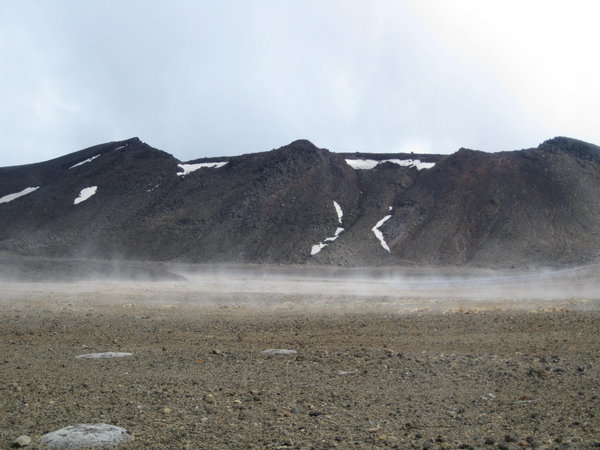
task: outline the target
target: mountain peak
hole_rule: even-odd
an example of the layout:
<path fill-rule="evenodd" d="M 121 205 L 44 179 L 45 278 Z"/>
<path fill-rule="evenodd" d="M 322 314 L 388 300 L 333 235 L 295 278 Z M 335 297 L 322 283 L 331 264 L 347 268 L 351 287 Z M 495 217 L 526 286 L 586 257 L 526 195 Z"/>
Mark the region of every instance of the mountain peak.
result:
<path fill-rule="evenodd" d="M 300 148 L 307 149 L 319 149 L 312 142 L 306 139 L 299 139 L 292 141 L 289 145 L 288 143 L 288 147 Z"/>
<path fill-rule="evenodd" d="M 564 152 L 576 157 L 586 160 L 600 163 L 600 147 L 590 143 L 572 138 L 559 136 L 545 141 L 538 146 L 538 150 L 555 153 L 556 152 Z"/>

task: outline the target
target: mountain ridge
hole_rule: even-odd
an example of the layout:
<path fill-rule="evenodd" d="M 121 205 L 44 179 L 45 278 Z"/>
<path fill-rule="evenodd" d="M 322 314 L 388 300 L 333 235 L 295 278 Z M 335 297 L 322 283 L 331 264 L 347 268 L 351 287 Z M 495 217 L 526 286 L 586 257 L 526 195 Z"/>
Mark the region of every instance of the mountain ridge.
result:
<path fill-rule="evenodd" d="M 600 147 L 570 138 L 556 137 L 530 149 L 492 153 L 462 148 L 450 155 L 335 153 L 302 139 L 273 150 L 236 156 L 199 158 L 184 162 L 135 138 L 101 144 L 40 163 L 0 168 L 0 251 L 17 255 L 63 257 L 90 257 L 211 263 L 318 264 L 357 266 L 410 264 L 503 267 L 575 263 L 599 256 L 600 252 Z"/>

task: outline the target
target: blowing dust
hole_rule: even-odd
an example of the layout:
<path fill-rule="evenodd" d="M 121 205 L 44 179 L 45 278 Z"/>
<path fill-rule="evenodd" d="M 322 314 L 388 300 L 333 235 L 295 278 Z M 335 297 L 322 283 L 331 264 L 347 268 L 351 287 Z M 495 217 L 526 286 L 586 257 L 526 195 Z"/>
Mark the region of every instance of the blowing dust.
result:
<path fill-rule="evenodd" d="M 222 266 L 127 262 L 85 261 L 44 264 L 37 260 L 35 265 L 26 264 L 3 271 L 3 285 L 0 301 L 40 303 L 50 305 L 91 304 L 220 307 L 278 310 L 294 310 L 367 311 L 407 313 L 418 311 L 447 312 L 499 309 L 514 309 L 540 311 L 558 309 L 597 310 L 600 304 L 599 263 L 559 270 L 499 271 L 481 269 L 385 268 L 356 269 L 325 267 L 263 266 Z"/>

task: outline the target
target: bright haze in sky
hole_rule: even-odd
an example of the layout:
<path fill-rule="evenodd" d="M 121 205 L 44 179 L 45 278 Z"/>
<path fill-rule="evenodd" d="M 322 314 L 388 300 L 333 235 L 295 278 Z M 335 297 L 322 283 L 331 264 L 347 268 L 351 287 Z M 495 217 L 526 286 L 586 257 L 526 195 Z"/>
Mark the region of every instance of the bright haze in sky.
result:
<path fill-rule="evenodd" d="M 234 155 L 269 150 L 303 137 L 336 152 L 406 152 L 452 153 L 460 147 L 494 151 L 532 147 L 559 134 L 600 144 L 600 60 L 598 56 L 600 1 L 373 0 L 302 0 L 212 1 L 0 0 L 0 167 L 42 161 L 97 144 L 136 136 L 184 161 L 206 156 Z"/>

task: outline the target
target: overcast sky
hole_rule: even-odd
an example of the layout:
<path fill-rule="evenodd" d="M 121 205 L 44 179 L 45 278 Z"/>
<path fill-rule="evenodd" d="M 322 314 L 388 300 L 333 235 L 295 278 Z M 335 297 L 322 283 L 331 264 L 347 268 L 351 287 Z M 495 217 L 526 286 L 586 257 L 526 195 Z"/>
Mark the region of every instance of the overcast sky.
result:
<path fill-rule="evenodd" d="M 173 154 L 181 160 L 271 150 L 303 137 L 333 151 L 451 153 L 462 147 L 493 151 L 531 147 L 560 134 L 600 144 L 600 58 L 598 54 L 600 1 L 371 0 L 217 0 L 162 1 L 140 0 L 0 0 L 0 166 L 42 161 L 100 143 L 137 136 L 149 144 Z"/>

